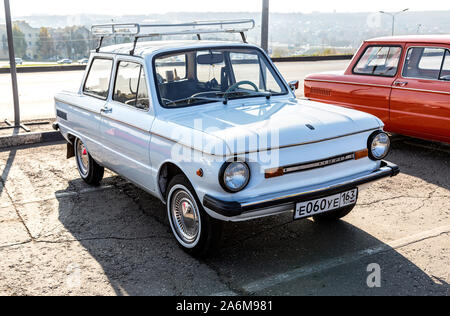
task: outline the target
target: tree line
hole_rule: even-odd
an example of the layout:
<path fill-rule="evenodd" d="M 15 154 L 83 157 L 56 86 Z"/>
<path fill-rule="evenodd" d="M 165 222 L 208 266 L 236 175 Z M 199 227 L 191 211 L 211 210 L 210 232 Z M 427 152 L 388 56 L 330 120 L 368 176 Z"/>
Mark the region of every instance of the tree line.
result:
<path fill-rule="evenodd" d="M 54 61 L 60 58 L 80 59 L 89 56 L 89 51 L 95 47 L 96 40 L 92 39 L 90 31 L 84 27 L 78 26 L 66 27 L 62 29 L 50 29 L 46 27 L 41 27 L 38 34 L 36 32 L 30 37 L 22 31 L 19 25 L 13 24 L 13 39 L 16 57 L 27 59 L 47 61 Z M 1 47 L 5 53 L 8 51 L 7 37 L 4 33 L 1 38 L 2 42 Z"/>

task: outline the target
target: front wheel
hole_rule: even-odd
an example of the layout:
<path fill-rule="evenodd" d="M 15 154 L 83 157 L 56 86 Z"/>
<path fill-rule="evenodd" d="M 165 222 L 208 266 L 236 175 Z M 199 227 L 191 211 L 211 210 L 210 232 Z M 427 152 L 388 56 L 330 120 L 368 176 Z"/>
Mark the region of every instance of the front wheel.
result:
<path fill-rule="evenodd" d="M 104 176 L 104 168 L 97 164 L 97 163 L 91 156 L 88 151 L 86 146 L 80 139 L 76 139 L 74 144 L 76 163 L 77 161 L 77 167 L 81 177 L 87 184 L 96 186 L 100 183 Z"/>
<path fill-rule="evenodd" d="M 356 205 L 352 205 L 335 211 L 333 211 L 326 213 L 317 215 L 313 217 L 314 221 L 319 223 L 332 222 L 337 221 L 343 218 L 352 212 Z"/>
<path fill-rule="evenodd" d="M 167 209 L 169 222 L 174 235 L 178 243 L 184 251 L 193 256 L 200 257 L 204 257 L 210 254 L 212 250 L 220 241 L 222 233 L 222 223 L 208 215 L 203 208 L 196 195 L 194 190 L 188 180 L 182 175 L 176 175 L 170 182 L 167 197 Z"/>

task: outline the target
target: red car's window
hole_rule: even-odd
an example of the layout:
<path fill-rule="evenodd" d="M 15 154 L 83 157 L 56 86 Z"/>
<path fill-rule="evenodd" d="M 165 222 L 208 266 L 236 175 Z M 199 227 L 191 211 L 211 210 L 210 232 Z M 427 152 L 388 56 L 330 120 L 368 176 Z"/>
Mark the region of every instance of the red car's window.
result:
<path fill-rule="evenodd" d="M 356 74 L 392 77 L 396 75 L 401 54 L 402 50 L 401 47 L 381 46 L 372 46 L 367 48 L 365 52 L 360 59 L 353 71 Z"/>
<path fill-rule="evenodd" d="M 407 55 L 403 72 L 403 77 L 410 78 L 427 79 L 434 80 L 438 80 L 440 75 L 443 64 L 443 59 L 446 52 L 445 48 L 423 47 L 414 47 L 409 49 Z"/>
<path fill-rule="evenodd" d="M 450 81 L 450 50 L 447 50 L 446 52 L 445 59 L 443 65 L 442 72 L 441 70 L 440 80 Z"/>

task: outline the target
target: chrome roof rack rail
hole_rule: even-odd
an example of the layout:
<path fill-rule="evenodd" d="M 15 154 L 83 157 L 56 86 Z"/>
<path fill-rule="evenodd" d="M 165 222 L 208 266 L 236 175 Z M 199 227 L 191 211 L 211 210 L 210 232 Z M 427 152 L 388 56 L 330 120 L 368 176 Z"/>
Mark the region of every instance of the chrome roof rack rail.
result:
<path fill-rule="evenodd" d="M 137 43 L 140 38 L 145 38 L 178 35 L 196 35 L 199 41 L 202 39 L 202 34 L 210 34 L 227 33 L 240 34 L 244 43 L 248 43 L 245 33 L 251 30 L 255 27 L 255 21 L 251 19 L 242 19 L 240 20 L 201 21 L 188 23 L 172 24 L 140 24 L 136 23 L 122 24 L 109 24 L 93 25 L 91 29 L 92 35 L 100 38 L 98 47 L 96 48 L 96 52 L 99 52 L 105 38 L 125 37 L 134 37 L 133 48 L 130 52 L 131 55 L 134 55 Z"/>

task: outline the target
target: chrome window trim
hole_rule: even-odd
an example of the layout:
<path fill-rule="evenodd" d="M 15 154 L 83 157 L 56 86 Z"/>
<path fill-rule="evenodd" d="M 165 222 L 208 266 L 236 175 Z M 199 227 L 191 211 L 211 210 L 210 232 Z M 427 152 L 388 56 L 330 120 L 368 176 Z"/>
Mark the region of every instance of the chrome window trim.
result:
<path fill-rule="evenodd" d="M 439 82 L 448 82 L 444 80 L 439 79 L 441 78 L 435 79 L 424 78 L 412 77 L 408 77 L 404 75 L 408 54 L 410 49 L 417 48 L 426 48 L 443 49 L 444 51 L 444 58 L 447 51 L 450 51 L 450 49 L 446 47 L 430 46 L 421 46 L 417 45 L 419 46 L 411 46 L 407 47 L 407 49 L 403 62 L 403 66 L 401 74 L 401 78 L 408 79 L 422 80 L 426 81 Z M 444 63 L 445 59 L 443 59 L 443 61 L 441 65 L 440 73 L 441 73 Z"/>
<path fill-rule="evenodd" d="M 83 85 L 81 90 L 82 94 L 86 96 L 95 98 L 104 101 L 108 101 L 110 95 L 111 89 L 112 76 L 114 72 L 115 66 L 114 61 L 114 57 L 110 58 L 111 57 L 105 57 L 101 55 L 99 55 L 93 57 L 88 70 L 84 79 Z M 88 93 L 85 91 L 87 82 L 94 63 L 96 59 L 110 60 L 112 63 L 111 71 L 109 79 L 107 95 L 106 97 L 102 97 L 94 94 Z"/>
<path fill-rule="evenodd" d="M 371 44 L 373 45 L 368 45 L 364 50 L 364 52 L 360 55 L 353 68 L 352 69 L 352 74 L 354 75 L 367 76 L 376 77 L 393 78 L 397 77 L 399 72 L 400 66 L 401 57 L 404 51 L 404 47 L 400 44 L 385 44 L 387 45 L 381 44 Z M 359 73 L 355 72 L 355 68 L 357 67 L 359 63 L 366 53 L 368 49 L 374 47 L 388 47 L 392 48 L 393 47 L 400 48 L 400 57 L 399 57 L 397 65 L 395 74 L 391 76 L 385 75 L 369 74 Z"/>

